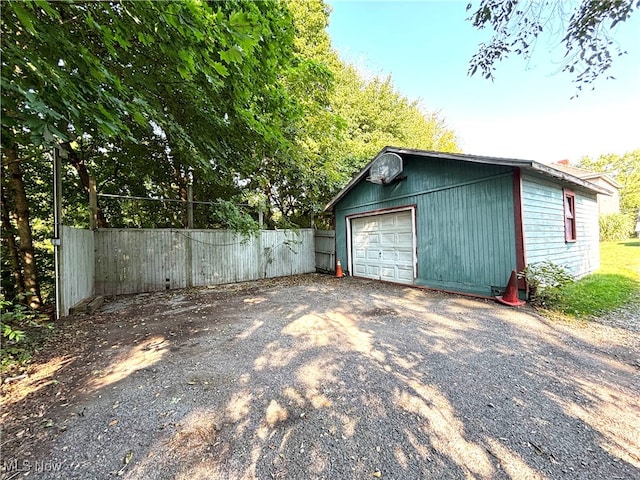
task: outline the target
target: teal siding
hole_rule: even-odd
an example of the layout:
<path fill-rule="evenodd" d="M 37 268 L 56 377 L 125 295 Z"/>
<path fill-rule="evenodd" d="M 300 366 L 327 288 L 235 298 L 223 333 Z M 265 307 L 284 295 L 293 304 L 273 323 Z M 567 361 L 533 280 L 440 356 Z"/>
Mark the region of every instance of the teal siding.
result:
<path fill-rule="evenodd" d="M 527 264 L 548 261 L 564 266 L 577 276 L 585 275 L 599 268 L 599 242 L 598 209 L 595 193 L 589 193 L 575 190 L 577 242 L 566 243 L 564 233 L 564 203 L 562 186 L 545 179 L 525 174 L 522 180 L 523 225 L 525 241 L 525 258 Z"/>
<path fill-rule="evenodd" d="M 428 286 L 490 295 L 492 286 L 499 287 L 505 285 L 512 269 L 516 269 L 515 235 L 513 205 L 513 185 L 511 176 L 498 178 L 439 192 L 424 198 L 424 214 L 419 214 L 418 231 L 419 246 L 418 253 L 419 273 L 417 283 Z"/>
<path fill-rule="evenodd" d="M 388 186 L 378 186 L 362 180 L 336 205 L 336 256 L 345 264 L 347 259 L 346 216 L 370 211 L 410 205 L 416 205 L 416 225 L 418 269 L 416 285 L 482 295 L 492 295 L 492 287 L 504 287 L 516 263 L 513 191 L 513 176 L 511 168 L 492 165 L 481 165 L 451 160 L 405 158 L 404 181 Z"/>

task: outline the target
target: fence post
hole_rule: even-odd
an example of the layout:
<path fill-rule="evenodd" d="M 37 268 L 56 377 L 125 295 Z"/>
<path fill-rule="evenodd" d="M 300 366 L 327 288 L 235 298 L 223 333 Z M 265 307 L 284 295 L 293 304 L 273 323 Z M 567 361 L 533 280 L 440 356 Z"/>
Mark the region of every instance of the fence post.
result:
<path fill-rule="evenodd" d="M 193 188 L 191 184 L 187 186 L 187 226 L 188 230 L 185 236 L 185 262 L 186 272 L 185 270 L 186 284 L 187 288 L 193 287 L 193 256 L 191 231 L 194 227 L 193 208 Z"/>
<path fill-rule="evenodd" d="M 89 194 L 90 224 L 90 228 L 93 232 L 97 227 L 97 196 L 96 181 L 95 177 L 89 177 Z"/>

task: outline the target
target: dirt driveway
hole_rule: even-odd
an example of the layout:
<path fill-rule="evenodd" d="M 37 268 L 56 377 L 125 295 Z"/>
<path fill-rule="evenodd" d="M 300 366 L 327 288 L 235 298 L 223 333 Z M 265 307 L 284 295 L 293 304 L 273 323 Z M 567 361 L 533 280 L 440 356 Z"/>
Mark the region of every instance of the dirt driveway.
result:
<path fill-rule="evenodd" d="M 44 352 L 26 379 L 3 386 L 3 478 L 57 478 L 198 479 L 283 478 L 370 479 L 465 478 L 622 479 L 640 478 L 640 356 L 637 331 L 599 324 L 569 324 L 544 320 L 528 309 L 517 310 L 491 302 L 348 278 L 308 275 L 271 281 L 123 297 L 108 301 L 96 316 L 66 319 L 50 355 Z"/>

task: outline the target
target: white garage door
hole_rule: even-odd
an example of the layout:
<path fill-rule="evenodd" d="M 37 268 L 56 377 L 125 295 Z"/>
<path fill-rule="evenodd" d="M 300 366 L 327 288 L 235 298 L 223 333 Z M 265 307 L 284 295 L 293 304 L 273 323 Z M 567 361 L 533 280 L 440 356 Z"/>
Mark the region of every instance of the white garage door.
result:
<path fill-rule="evenodd" d="M 410 284 L 414 281 L 413 224 L 411 211 L 406 211 L 356 218 L 351 220 L 353 276 Z"/>

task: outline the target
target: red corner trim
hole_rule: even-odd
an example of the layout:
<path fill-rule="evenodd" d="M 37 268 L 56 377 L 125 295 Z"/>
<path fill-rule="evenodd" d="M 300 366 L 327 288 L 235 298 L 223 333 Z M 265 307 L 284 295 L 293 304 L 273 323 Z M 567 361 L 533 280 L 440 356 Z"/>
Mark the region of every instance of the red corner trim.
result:
<path fill-rule="evenodd" d="M 523 224 L 522 199 L 522 183 L 521 168 L 514 168 L 513 181 L 514 210 L 515 224 L 516 256 L 517 272 L 523 271 L 526 265 L 525 250 L 525 244 Z M 525 289 L 525 284 L 524 279 L 518 279 L 518 289 Z"/>

